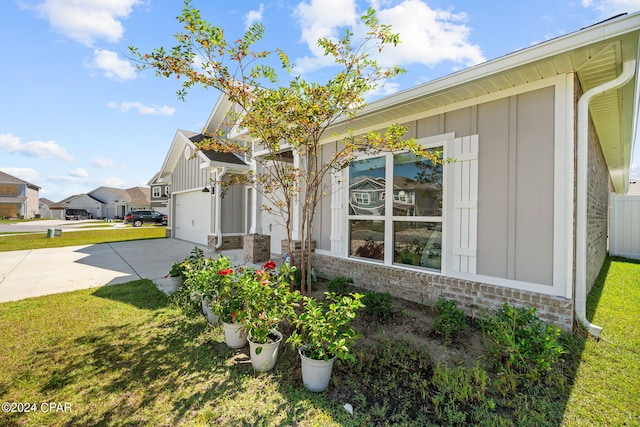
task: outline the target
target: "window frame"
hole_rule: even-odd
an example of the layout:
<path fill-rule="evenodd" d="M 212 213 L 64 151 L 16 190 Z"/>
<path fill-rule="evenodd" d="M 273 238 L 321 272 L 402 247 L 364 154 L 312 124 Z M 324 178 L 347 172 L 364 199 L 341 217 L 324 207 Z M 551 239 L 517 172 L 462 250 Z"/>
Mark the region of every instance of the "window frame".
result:
<path fill-rule="evenodd" d="M 437 223 L 441 223 L 441 239 L 440 246 L 443 253 L 445 249 L 445 233 L 446 199 L 447 189 L 445 164 L 442 168 L 442 190 L 441 215 L 437 216 L 404 216 L 394 215 L 393 208 L 394 197 L 384 197 L 385 204 L 384 215 L 353 215 L 347 211 L 346 232 L 346 257 L 350 259 L 395 267 L 413 269 L 438 273 L 442 272 L 445 268 L 444 259 L 441 259 L 440 269 L 434 269 L 417 265 L 398 263 L 394 262 L 395 236 L 395 222 Z M 351 254 L 351 222 L 360 220 L 384 221 L 384 245 L 387 250 L 384 251 L 384 257 L 382 261 Z M 358 157 L 357 161 L 380 157 L 384 158 L 385 164 L 385 185 L 384 194 L 395 194 L 393 188 L 394 156 L 399 154 L 406 153 L 408 150 L 380 153 L 376 155 L 362 156 Z M 418 139 L 417 141 L 424 149 L 438 149 L 442 151 L 443 158 L 447 159 L 447 144 L 454 136 L 450 134 Z M 346 196 L 350 201 L 351 195 L 348 187 L 351 183 L 349 179 L 349 168 L 346 168 L 347 180 L 347 187 Z"/>

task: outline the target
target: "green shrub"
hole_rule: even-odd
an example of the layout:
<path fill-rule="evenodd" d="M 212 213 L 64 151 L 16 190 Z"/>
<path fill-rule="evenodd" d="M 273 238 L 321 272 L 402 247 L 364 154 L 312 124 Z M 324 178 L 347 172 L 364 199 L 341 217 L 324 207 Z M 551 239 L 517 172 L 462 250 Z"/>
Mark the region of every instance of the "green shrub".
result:
<path fill-rule="evenodd" d="M 337 276 L 329 281 L 327 284 L 327 291 L 330 292 L 336 293 L 340 295 L 345 295 L 349 293 L 351 289 L 351 285 L 353 284 L 353 279 L 349 277 Z"/>
<path fill-rule="evenodd" d="M 506 303 L 493 314 L 482 323 L 485 332 L 491 340 L 490 350 L 496 362 L 507 369 L 523 375 L 530 379 L 537 379 L 542 374 L 551 371 L 552 367 L 561 357 L 566 352 L 559 341 L 561 330 L 546 323 L 536 315 L 536 309 L 532 307 L 516 308 Z"/>
<path fill-rule="evenodd" d="M 454 337 L 467 327 L 467 320 L 466 316 L 462 310 L 458 309 L 455 302 L 443 299 L 439 299 L 435 307 L 438 314 L 434 323 L 434 331 L 442 336 L 445 343 L 451 343 Z"/>
<path fill-rule="evenodd" d="M 382 319 L 387 319 L 391 316 L 392 298 L 389 292 L 382 293 L 373 291 L 369 291 L 364 294 L 362 301 L 365 306 L 365 310 L 370 314 Z"/>
<path fill-rule="evenodd" d="M 294 273 L 294 290 L 298 290 L 299 291 L 301 290 L 302 274 L 302 273 L 301 269 L 297 268 Z M 316 287 L 317 279 L 314 271 L 312 267 L 311 276 L 311 283 L 312 287 Z"/>

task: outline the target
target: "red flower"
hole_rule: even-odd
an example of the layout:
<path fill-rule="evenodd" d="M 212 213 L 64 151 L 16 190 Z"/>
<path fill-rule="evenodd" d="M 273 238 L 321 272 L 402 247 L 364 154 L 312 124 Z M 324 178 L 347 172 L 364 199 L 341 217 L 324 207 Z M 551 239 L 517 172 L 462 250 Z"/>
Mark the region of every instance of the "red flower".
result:
<path fill-rule="evenodd" d="M 276 268 L 276 263 L 272 261 L 267 261 L 263 266 L 263 268 L 268 270 L 272 270 Z"/>
<path fill-rule="evenodd" d="M 233 270 L 231 268 L 227 268 L 219 271 L 216 273 L 219 275 L 225 276 L 233 273 Z"/>

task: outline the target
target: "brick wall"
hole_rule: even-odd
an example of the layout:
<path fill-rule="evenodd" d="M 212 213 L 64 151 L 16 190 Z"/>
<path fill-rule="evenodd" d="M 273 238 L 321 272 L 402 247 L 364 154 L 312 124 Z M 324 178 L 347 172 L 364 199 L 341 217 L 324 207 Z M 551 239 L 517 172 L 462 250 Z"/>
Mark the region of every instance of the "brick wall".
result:
<path fill-rule="evenodd" d="M 395 297 L 430 306 L 434 306 L 439 298 L 455 301 L 460 309 L 470 316 L 477 316 L 483 308 L 493 310 L 506 302 L 517 307 L 532 306 L 538 310 L 538 316 L 546 321 L 554 324 L 566 331 L 571 331 L 573 324 L 573 301 L 565 298 L 532 292 L 435 275 L 424 272 L 406 270 L 348 259 L 344 259 L 313 253 L 313 265 L 318 276 L 327 279 L 339 276 L 347 276 L 353 278 L 355 286 L 379 292 L 387 291 Z"/>
<path fill-rule="evenodd" d="M 243 249 L 243 243 L 244 235 L 238 235 L 228 236 L 222 235 L 222 246 L 217 250 L 239 249 Z M 209 235 L 208 238 L 208 248 L 214 249 L 217 242 L 217 237 Z"/>
<path fill-rule="evenodd" d="M 608 208 L 610 188 L 610 183 L 607 166 L 593 125 L 590 121 L 589 134 L 588 171 L 587 216 L 587 271 L 586 278 L 587 292 L 591 291 L 606 258 L 608 250 Z"/>

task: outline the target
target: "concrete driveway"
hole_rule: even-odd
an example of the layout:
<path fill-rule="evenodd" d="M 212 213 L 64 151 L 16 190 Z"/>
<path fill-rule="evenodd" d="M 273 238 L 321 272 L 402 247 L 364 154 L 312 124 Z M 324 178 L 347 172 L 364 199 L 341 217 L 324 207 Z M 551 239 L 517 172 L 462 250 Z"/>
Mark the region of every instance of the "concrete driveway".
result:
<path fill-rule="evenodd" d="M 172 239 L 153 239 L 146 240 L 109 243 L 90 245 L 5 252 L 0 253 L 0 302 L 13 301 L 31 297 L 127 282 L 144 278 L 152 280 L 161 290 L 168 292 L 172 290 L 172 281 L 164 278 L 174 261 L 183 261 L 195 247 L 193 243 Z M 213 251 L 202 246 L 206 256 L 213 256 Z"/>

